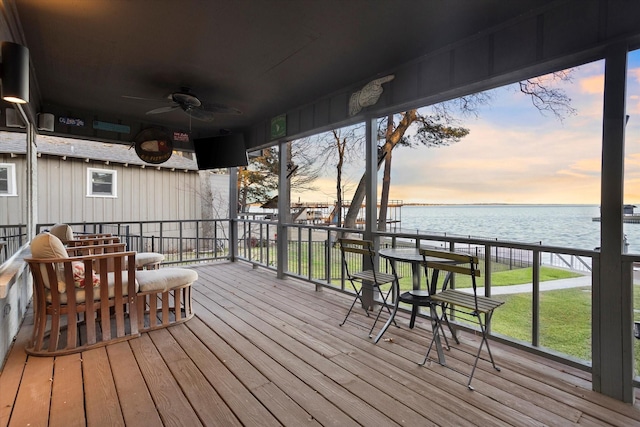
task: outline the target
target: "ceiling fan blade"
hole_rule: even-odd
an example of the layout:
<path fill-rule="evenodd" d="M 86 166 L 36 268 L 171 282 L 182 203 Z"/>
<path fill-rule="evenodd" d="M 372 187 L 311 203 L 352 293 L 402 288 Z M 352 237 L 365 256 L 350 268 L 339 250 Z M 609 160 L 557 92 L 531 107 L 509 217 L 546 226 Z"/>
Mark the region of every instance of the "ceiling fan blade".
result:
<path fill-rule="evenodd" d="M 122 95 L 122 98 L 124 98 L 136 101 L 152 102 L 156 103 L 163 102 L 172 102 L 172 100 L 168 98 L 149 98 L 133 96 L 126 95 Z"/>
<path fill-rule="evenodd" d="M 180 106 L 176 104 L 175 105 L 162 107 L 151 110 L 146 112 L 147 115 L 158 114 L 172 111 L 176 109 L 180 108 Z"/>
<path fill-rule="evenodd" d="M 223 114 L 242 114 L 241 110 L 225 105 L 212 103 L 208 103 L 202 107 L 207 111 L 214 113 Z"/>
<path fill-rule="evenodd" d="M 211 122 L 214 121 L 215 117 L 215 113 L 199 108 L 189 108 L 191 109 L 186 109 L 185 112 L 195 119 L 207 122 Z"/>

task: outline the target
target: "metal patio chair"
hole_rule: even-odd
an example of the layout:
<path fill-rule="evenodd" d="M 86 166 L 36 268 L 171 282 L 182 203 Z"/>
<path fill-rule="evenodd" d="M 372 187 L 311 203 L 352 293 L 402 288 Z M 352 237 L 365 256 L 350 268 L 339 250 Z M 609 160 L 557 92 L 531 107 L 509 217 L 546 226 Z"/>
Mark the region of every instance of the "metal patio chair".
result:
<path fill-rule="evenodd" d="M 362 291 L 363 286 L 372 286 L 374 293 L 379 293 L 380 297 L 379 303 L 380 307 L 374 321 L 369 333 L 370 338 L 383 310 L 386 310 L 391 317 L 392 315 L 390 304 L 394 301 L 388 298 L 393 298 L 393 283 L 399 279 L 394 269 L 393 274 L 381 272 L 374 267 L 370 269 L 355 271 L 349 265 L 350 260 L 347 254 L 353 254 L 362 255 L 363 260 L 368 259 L 371 266 L 375 266 L 376 253 L 374 250 L 373 242 L 366 240 L 361 240 L 341 238 L 339 241 L 345 271 L 347 278 L 350 282 L 355 292 L 355 297 L 343 321 L 340 326 L 344 325 L 358 300 L 364 306 Z M 369 311 L 373 311 L 373 307 L 364 307 L 366 315 L 369 317 Z M 385 290 L 380 287 L 385 285 L 389 285 L 389 289 Z"/>
<path fill-rule="evenodd" d="M 424 257 L 436 257 L 449 260 L 451 262 L 426 262 L 428 267 L 440 270 L 470 276 L 472 285 L 472 292 L 448 288 L 449 280 L 444 280 L 441 290 L 430 297 L 432 304 L 432 313 L 434 318 L 433 337 L 422 364 L 426 363 L 432 348 L 435 342 L 438 352 L 438 363 L 446 365 L 440 346 L 440 335 L 442 331 L 442 323 L 446 322 L 450 327 L 449 315 L 456 313 L 468 320 L 478 325 L 482 336 L 471 372 L 468 376 L 467 387 L 472 390 L 471 382 L 481 354 L 483 345 L 486 346 L 490 361 L 495 370 L 500 371 L 493 358 L 487 338 L 487 327 L 495 310 L 505 302 L 477 295 L 476 277 L 480 277 L 480 272 L 478 268 L 478 257 L 470 255 L 443 251 L 424 250 L 420 250 Z M 439 316 L 437 309 L 438 305 L 441 309 Z"/>

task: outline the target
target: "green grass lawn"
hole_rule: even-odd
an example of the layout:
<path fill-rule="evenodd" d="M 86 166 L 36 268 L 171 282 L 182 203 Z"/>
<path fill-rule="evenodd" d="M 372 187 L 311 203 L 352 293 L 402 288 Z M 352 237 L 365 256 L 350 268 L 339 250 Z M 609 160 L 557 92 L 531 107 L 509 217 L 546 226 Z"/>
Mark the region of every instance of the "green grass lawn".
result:
<path fill-rule="evenodd" d="M 491 273 L 491 287 L 504 286 L 524 284 L 532 282 L 533 275 L 532 267 L 523 268 L 508 270 L 496 271 Z M 540 282 L 546 281 L 578 277 L 582 275 L 571 271 L 543 266 L 540 269 Z M 466 288 L 471 287 L 471 278 L 467 276 L 456 277 L 455 286 L 458 288 Z M 412 287 L 412 277 L 403 277 L 400 281 L 401 290 L 410 290 Z M 477 286 L 484 286 L 484 279 L 481 277 L 476 279 Z"/>
<path fill-rule="evenodd" d="M 574 288 L 568 289 L 540 292 L 540 345 L 585 360 L 591 360 L 591 288 Z M 532 308 L 531 294 L 513 294 L 493 297 L 506 302 L 496 310 L 492 322 L 492 331 L 527 342 L 531 342 Z"/>

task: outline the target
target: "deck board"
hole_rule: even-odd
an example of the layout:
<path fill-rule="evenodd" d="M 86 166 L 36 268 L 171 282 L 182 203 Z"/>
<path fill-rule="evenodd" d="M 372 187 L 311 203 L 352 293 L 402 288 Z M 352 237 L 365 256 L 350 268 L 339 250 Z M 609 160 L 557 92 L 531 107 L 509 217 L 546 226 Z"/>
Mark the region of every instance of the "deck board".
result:
<path fill-rule="evenodd" d="M 105 347 L 95 348 L 82 353 L 84 394 L 86 405 L 86 417 L 88 425 L 97 425 L 124 426 L 124 420 L 111 369 L 118 369 L 111 366 Z M 66 381 L 67 377 L 59 377 L 55 376 L 53 382 Z"/>
<path fill-rule="evenodd" d="M 49 422 L 50 426 L 82 426 L 86 425 L 85 411 L 84 406 L 84 390 L 76 385 L 82 383 L 82 359 L 79 353 L 56 358 L 54 369 L 54 378 L 64 378 L 64 380 L 53 381 L 50 417 Z"/>
<path fill-rule="evenodd" d="M 117 362 L 116 368 L 112 370 L 114 381 L 119 399 L 125 424 L 139 426 L 157 426 L 162 424 L 160 417 L 135 358 L 131 348 L 126 342 L 121 342 L 106 347 L 107 352 L 110 361 Z"/>
<path fill-rule="evenodd" d="M 223 402 L 228 405 L 231 414 L 235 414 L 242 425 L 249 425 L 276 426 L 280 424 L 274 416 L 262 406 L 258 400 L 253 396 L 225 366 L 185 325 L 178 325 L 182 327 L 171 328 L 170 333 L 182 349 L 188 348 L 190 357 L 206 379 L 211 385 L 212 389 L 218 393 Z M 231 421 L 228 425 L 232 425 Z"/>
<path fill-rule="evenodd" d="M 19 330 L 10 352 L 8 356 L 0 376 L 0 427 L 5 427 L 8 425 L 21 383 L 27 358 L 27 355 L 24 350 L 31 335 L 33 320 L 30 314 L 25 318 L 22 326 Z"/>
<path fill-rule="evenodd" d="M 54 360 L 50 358 L 29 358 L 24 366 L 24 371 L 16 398 L 15 404 L 15 408 L 11 415 L 10 421 L 10 425 L 47 425 L 49 418 L 50 403 L 52 384 Z"/>
<path fill-rule="evenodd" d="M 27 357 L 23 347 L 30 334 L 32 319 L 26 319 L 0 376 L 0 427 L 24 425 L 69 425 L 266 426 L 347 426 L 351 425 L 402 426 L 486 426 L 601 425 L 640 426 L 640 405 L 626 404 L 591 391 L 588 373 L 491 341 L 493 354 L 502 371 L 497 373 L 487 361 L 480 361 L 474 379 L 475 392 L 466 389 L 466 376 L 474 357 L 462 351 L 477 349 L 477 337 L 461 333 L 462 343 L 445 352 L 448 368 L 433 362 L 419 367 L 431 337 L 429 322 L 419 319 L 414 330 L 408 328 L 408 315 L 399 315 L 399 327 L 391 326 L 378 345 L 367 335 L 373 320 L 357 307 L 344 326 L 339 326 L 353 297 L 327 289 L 317 292 L 314 285 L 293 279 L 277 280 L 272 272 L 239 262 L 211 264 L 196 267 L 200 277 L 193 290 L 195 317 L 183 324 L 146 333 L 137 338 L 74 355 L 55 357 Z"/>
<path fill-rule="evenodd" d="M 147 333 L 137 339 L 129 341 L 143 376 L 158 410 L 160 418 L 165 426 L 202 426 L 199 418 L 180 388 L 177 381 L 172 375 L 170 370 L 163 361 L 162 356 L 157 350 Z"/>
<path fill-rule="evenodd" d="M 223 425 L 232 427 L 241 425 L 237 418 L 200 370 L 182 347 L 179 346 L 168 330 L 164 329 L 150 332 L 149 335 L 187 399 L 204 425 Z"/>

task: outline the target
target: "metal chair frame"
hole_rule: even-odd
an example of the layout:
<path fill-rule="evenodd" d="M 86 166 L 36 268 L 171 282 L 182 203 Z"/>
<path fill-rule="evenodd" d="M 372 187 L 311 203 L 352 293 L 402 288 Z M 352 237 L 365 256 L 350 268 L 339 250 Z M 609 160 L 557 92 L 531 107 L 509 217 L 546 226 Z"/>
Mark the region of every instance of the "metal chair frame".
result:
<path fill-rule="evenodd" d="M 344 325 L 352 311 L 357 301 L 359 301 L 365 309 L 366 316 L 370 318 L 369 310 L 373 310 L 373 307 L 364 307 L 365 304 L 362 297 L 362 290 L 363 286 L 369 285 L 381 295 L 380 307 L 373 324 L 369 332 L 369 337 L 373 338 L 373 331 L 378 321 L 383 310 L 386 309 L 389 315 L 392 316 L 392 312 L 389 303 L 389 297 L 394 291 L 393 283 L 398 281 L 398 277 L 394 269 L 392 274 L 385 273 L 377 271 L 375 267 L 375 262 L 376 254 L 372 241 L 341 238 L 339 241 L 343 264 L 347 278 L 350 282 L 355 292 L 355 297 L 345 317 L 340 326 Z M 350 271 L 347 258 L 346 253 L 360 254 L 369 259 L 372 268 L 355 272 Z M 381 286 L 391 283 L 390 289 L 385 292 Z M 358 281 L 361 286 L 355 286 Z M 393 323 L 397 326 L 394 319 Z"/>
<path fill-rule="evenodd" d="M 480 330 L 482 338 L 476 354 L 473 366 L 468 378 L 467 388 L 473 390 L 471 384 L 483 347 L 486 346 L 490 361 L 494 369 L 500 371 L 493 358 L 487 337 L 487 327 L 490 323 L 494 310 L 504 303 L 485 296 L 477 296 L 476 277 L 480 277 L 480 272 L 478 268 L 478 258 L 471 255 L 422 249 L 421 254 L 425 257 L 429 256 L 452 260 L 457 263 L 424 262 L 426 266 L 440 270 L 448 271 L 450 275 L 456 273 L 471 276 L 473 294 L 447 287 L 449 282 L 448 278 L 443 281 L 442 290 L 431 296 L 434 327 L 433 337 L 429 346 L 422 365 L 428 360 L 430 352 L 434 344 L 439 345 L 439 336 L 442 329 L 442 323 L 447 322 L 451 331 L 451 324 L 446 312 L 458 312 L 475 318 Z M 439 364 L 446 365 L 443 358 L 438 357 Z M 441 309 L 440 315 L 436 314 L 438 305 Z M 454 339 L 459 345 L 459 341 L 453 332 Z M 485 321 L 481 318 L 485 315 Z"/>

